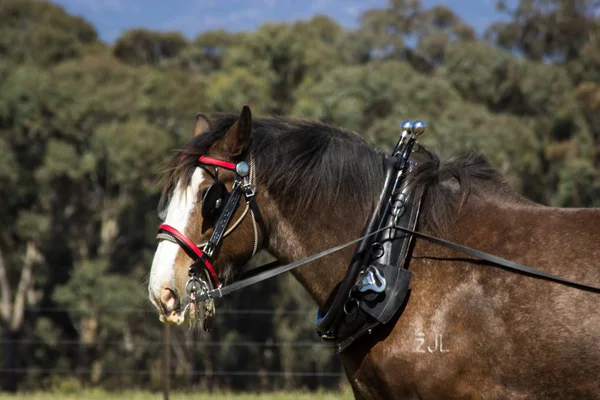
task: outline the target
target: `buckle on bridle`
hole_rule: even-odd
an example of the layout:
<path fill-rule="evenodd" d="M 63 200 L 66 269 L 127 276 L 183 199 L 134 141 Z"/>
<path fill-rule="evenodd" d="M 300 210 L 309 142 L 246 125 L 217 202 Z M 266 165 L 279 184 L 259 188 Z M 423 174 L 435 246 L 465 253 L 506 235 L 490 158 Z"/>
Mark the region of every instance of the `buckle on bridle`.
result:
<path fill-rule="evenodd" d="M 245 196 L 248 200 L 253 197 L 255 196 L 255 191 L 252 187 L 250 181 L 248 177 L 243 177 L 241 186 Z"/>
<path fill-rule="evenodd" d="M 207 257 L 212 258 L 212 257 L 214 253 L 215 247 L 212 242 L 208 241 L 210 242 L 206 243 L 202 249 L 203 252 Z"/>

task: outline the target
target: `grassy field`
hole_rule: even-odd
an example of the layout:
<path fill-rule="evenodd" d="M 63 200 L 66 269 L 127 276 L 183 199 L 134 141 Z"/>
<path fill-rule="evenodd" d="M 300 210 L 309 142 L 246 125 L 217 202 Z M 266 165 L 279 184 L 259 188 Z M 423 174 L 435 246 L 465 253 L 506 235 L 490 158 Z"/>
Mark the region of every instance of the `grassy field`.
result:
<path fill-rule="evenodd" d="M 199 392 L 195 393 L 170 393 L 169 400 L 337 400 L 339 399 L 346 400 L 354 399 L 350 392 L 339 393 L 333 392 L 322 393 L 294 392 L 281 392 L 262 394 L 246 394 L 206 393 Z M 162 394 L 158 392 L 130 391 L 120 392 L 108 392 L 97 390 L 90 390 L 88 391 L 74 392 L 69 394 L 63 393 L 42 392 L 24 393 L 14 395 L 0 394 L 0 400 L 113 400 L 163 400 Z"/>

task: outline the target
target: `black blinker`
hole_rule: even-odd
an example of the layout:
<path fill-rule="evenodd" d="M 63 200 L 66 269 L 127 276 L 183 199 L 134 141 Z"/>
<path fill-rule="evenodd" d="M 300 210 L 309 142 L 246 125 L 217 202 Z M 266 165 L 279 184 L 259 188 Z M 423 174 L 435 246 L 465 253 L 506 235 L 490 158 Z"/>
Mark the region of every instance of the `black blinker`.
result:
<path fill-rule="evenodd" d="M 202 198 L 202 215 L 203 219 L 212 222 L 218 218 L 224 205 L 228 198 L 229 194 L 225 185 L 221 182 L 217 181 L 204 191 Z"/>

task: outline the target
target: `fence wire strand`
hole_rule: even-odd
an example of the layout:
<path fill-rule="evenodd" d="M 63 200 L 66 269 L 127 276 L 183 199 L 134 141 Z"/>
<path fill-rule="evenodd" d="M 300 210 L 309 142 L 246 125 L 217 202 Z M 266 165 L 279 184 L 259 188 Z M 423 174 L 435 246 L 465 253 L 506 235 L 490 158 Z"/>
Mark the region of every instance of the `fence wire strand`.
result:
<path fill-rule="evenodd" d="M 315 341 L 273 341 L 267 340 L 260 341 L 246 340 L 232 341 L 204 340 L 200 337 L 193 340 L 174 340 L 173 335 L 169 335 L 170 339 L 166 342 L 166 338 L 153 340 L 133 339 L 134 346 L 154 347 L 163 349 L 183 344 L 187 349 L 216 348 L 226 347 L 233 348 L 260 348 L 265 349 L 284 348 L 299 349 L 303 351 L 315 348 L 329 351 L 332 345 L 319 341 L 315 334 Z M 217 370 L 213 371 L 199 370 L 187 370 L 183 371 L 172 368 L 168 371 L 159 373 L 170 377 L 183 376 L 206 377 L 283 377 L 340 379 L 344 377 L 342 372 L 311 371 L 243 370 Z M 312 317 L 315 312 L 287 310 L 257 309 L 219 309 L 216 317 L 241 316 L 258 317 L 259 322 L 263 317 L 286 316 Z M 98 372 L 90 368 L 60 368 L 27 367 L 7 368 L 3 366 L 0 370 L 2 374 L 8 373 L 37 375 L 54 374 L 58 375 L 91 374 Z M 82 340 L 72 339 L 47 339 L 34 337 L 30 338 L 8 339 L 0 338 L 0 343 L 3 347 L 24 345 L 29 346 L 43 345 L 50 347 L 70 346 L 75 347 L 82 344 Z M 141 314 L 156 317 L 156 309 L 139 307 L 105 308 L 100 307 L 94 310 L 101 313 L 130 315 L 135 314 Z M 149 376 L 158 374 L 153 368 L 143 369 L 116 369 L 105 369 L 100 373 L 105 376 Z M 127 348 L 132 346 L 132 339 L 99 339 L 86 344 L 86 346 L 115 346 Z M 28 308 L 28 313 L 63 313 L 75 315 L 84 313 L 79 310 L 55 307 Z M 307 327 L 313 323 L 307 319 Z M 163 335 L 157 331 L 155 335 Z M 301 322 L 297 327 L 303 326 Z"/>

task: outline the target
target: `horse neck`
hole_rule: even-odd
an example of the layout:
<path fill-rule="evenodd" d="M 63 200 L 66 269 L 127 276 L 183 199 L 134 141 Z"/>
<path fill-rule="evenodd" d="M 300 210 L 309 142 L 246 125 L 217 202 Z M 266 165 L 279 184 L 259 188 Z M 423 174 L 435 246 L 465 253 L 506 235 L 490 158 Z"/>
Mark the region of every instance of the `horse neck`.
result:
<path fill-rule="evenodd" d="M 359 237 L 370 214 L 371 210 L 362 210 L 349 204 L 341 198 L 337 206 L 319 205 L 312 206 L 310 210 L 298 213 L 286 212 L 276 204 L 270 208 L 270 231 L 269 252 L 276 257 L 283 263 L 290 263 L 307 257 Z M 351 246 L 345 249 L 324 257 L 292 271 L 293 275 L 304 287 L 321 308 L 345 275 L 355 247 Z M 373 193 L 374 200 L 378 197 L 380 193 Z"/>
<path fill-rule="evenodd" d="M 274 198 L 269 200 L 270 240 L 269 251 L 283 263 L 293 262 L 359 237 L 372 210 L 361 210 L 342 200 L 336 208 L 328 205 L 313 206 L 310 211 L 295 213 L 289 210 L 285 211 Z M 496 230 L 506 225 L 505 216 L 500 212 L 503 202 L 510 202 L 513 206 L 521 204 L 532 206 L 531 202 L 521 198 L 512 198 L 506 197 L 498 204 L 489 202 L 489 193 L 486 193 L 487 200 L 472 196 L 461 208 L 455 219 L 443 233 L 426 230 L 424 232 L 488 251 L 493 251 L 493 240 L 488 241 L 481 238 L 492 239 L 485 235 L 492 228 Z M 323 306 L 344 276 L 353 254 L 354 245 L 346 249 L 312 262 L 307 265 L 292 271 L 297 280 L 308 290 L 319 306 Z M 414 254 L 430 258 L 444 258 L 457 256 L 452 251 L 417 239 Z M 379 190 L 373 196 L 373 202 L 379 197 Z M 421 219 L 428 217 L 422 213 Z M 478 233 L 474 234 L 476 228 Z"/>

